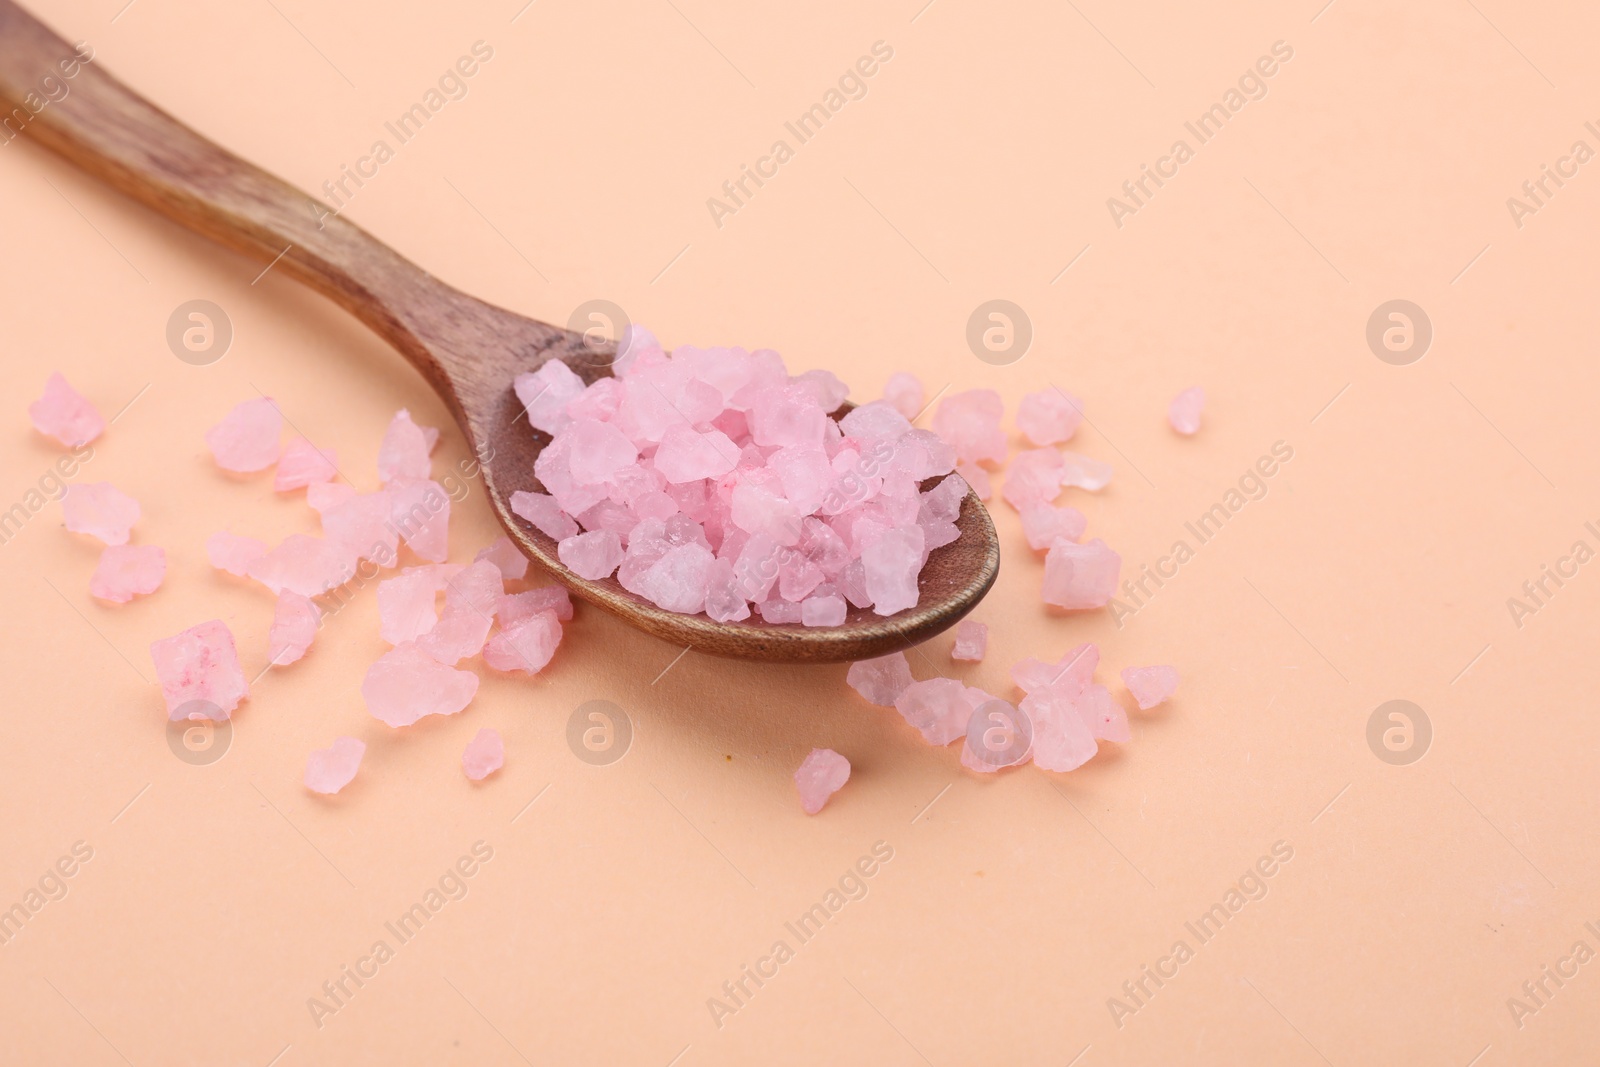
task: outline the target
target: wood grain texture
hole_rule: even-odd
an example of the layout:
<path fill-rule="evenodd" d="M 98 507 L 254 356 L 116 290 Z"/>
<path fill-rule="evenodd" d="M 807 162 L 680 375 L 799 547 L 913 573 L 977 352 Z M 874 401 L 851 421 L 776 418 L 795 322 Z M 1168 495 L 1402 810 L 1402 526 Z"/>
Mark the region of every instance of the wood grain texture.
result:
<path fill-rule="evenodd" d="M 985 508 L 970 491 L 962 505 L 959 540 L 932 552 L 919 578 L 919 606 L 887 618 L 851 607 L 843 626 L 826 628 L 766 624 L 757 617 L 733 625 L 664 611 L 623 589 L 615 579 L 584 581 L 558 562 L 555 543 L 509 509 L 512 493 L 542 489 L 533 473 L 535 459 L 550 437 L 530 429 L 512 389 L 513 377 L 559 358 L 589 383 L 609 374 L 613 348 L 588 344 L 581 335 L 498 308 L 446 285 L 345 219 L 327 214 L 311 196 L 221 148 L 138 96 L 13 2 L 0 0 L 0 138 L 26 137 L 188 228 L 287 274 L 333 300 L 396 348 L 444 399 L 482 463 L 483 482 L 495 514 L 519 547 L 579 597 L 666 641 L 712 655 L 785 662 L 827 662 L 869 658 L 912 646 L 952 626 L 991 588 L 1000 567 L 997 537 Z M 47 75 L 68 83 L 68 94 L 36 110 Z M 76 72 L 68 81 L 63 73 L 75 60 Z"/>

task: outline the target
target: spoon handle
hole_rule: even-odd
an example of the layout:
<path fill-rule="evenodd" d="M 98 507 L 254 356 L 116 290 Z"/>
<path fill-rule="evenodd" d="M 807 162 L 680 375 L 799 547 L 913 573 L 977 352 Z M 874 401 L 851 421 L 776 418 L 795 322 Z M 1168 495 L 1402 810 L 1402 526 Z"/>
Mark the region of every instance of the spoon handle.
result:
<path fill-rule="evenodd" d="M 296 278 L 344 307 L 405 354 L 431 380 L 440 372 L 423 341 L 426 311 L 459 295 L 358 227 L 329 212 L 319 201 L 201 136 L 123 85 L 97 65 L 90 44 L 71 45 L 11 0 L 0 2 L 0 150 L 24 134 L 95 176 L 186 227 Z"/>

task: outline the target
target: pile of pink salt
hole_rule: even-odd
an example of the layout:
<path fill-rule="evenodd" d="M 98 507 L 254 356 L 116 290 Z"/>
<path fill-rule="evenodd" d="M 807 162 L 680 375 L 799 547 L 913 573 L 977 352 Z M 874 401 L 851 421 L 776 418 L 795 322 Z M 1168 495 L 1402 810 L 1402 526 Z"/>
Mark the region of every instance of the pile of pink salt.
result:
<path fill-rule="evenodd" d="M 833 794 L 843 787 L 850 777 L 851 768 L 848 759 L 831 749 L 814 748 L 804 760 L 795 773 L 794 779 L 801 801 L 802 808 L 808 815 L 814 815 L 821 811 Z"/>
<path fill-rule="evenodd" d="M 91 442 L 104 431 L 106 424 L 96 407 L 71 387 L 60 373 L 53 373 L 47 381 L 42 396 L 29 405 L 28 412 L 34 428 L 69 448 L 78 448 Z"/>
<path fill-rule="evenodd" d="M 551 435 L 534 467 L 544 491 L 513 493 L 512 511 L 557 543 L 557 556 L 570 571 L 590 582 L 613 577 L 624 588 L 666 610 L 732 623 L 758 615 L 766 622 L 820 627 L 841 625 L 852 607 L 887 617 L 919 603 L 918 577 L 931 552 L 956 540 L 966 482 L 952 475 L 959 453 L 936 433 L 913 428 L 906 414 L 920 398 L 921 386 L 907 375 L 892 380 L 888 398 L 857 407 L 837 421 L 829 417 L 846 401 L 847 386 L 825 370 L 791 376 L 777 352 L 680 347 L 669 357 L 648 331 L 632 326 L 612 376 L 587 385 L 563 363 L 554 359 L 513 383 L 533 429 Z M 984 392 L 946 401 L 939 414 L 978 457 L 1004 456 L 1004 434 L 998 428 L 998 394 Z"/>
<path fill-rule="evenodd" d="M 304 785 L 314 792 L 327 795 L 337 794 L 353 780 L 358 771 L 366 750 L 365 742 L 349 737 L 339 737 L 326 749 L 313 750 L 307 761 L 304 777 Z"/>

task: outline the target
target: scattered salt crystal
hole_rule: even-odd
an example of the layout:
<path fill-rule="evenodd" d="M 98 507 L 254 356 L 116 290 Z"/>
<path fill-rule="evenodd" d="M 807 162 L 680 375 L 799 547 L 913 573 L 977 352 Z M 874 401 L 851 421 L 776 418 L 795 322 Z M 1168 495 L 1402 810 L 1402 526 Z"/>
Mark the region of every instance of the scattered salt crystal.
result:
<path fill-rule="evenodd" d="M 1098 646 L 1093 643 L 1084 643 L 1069 651 L 1056 663 L 1045 663 L 1033 658 L 1026 659 L 1013 666 L 1010 673 L 1015 684 L 1026 693 L 1033 693 L 1043 689 L 1065 687 L 1069 693 L 1078 691 L 1089 685 L 1100 658 Z"/>
<path fill-rule="evenodd" d="M 117 489 L 109 482 L 68 485 L 61 499 L 65 525 L 69 531 L 92 535 L 108 545 L 123 545 L 128 541 L 131 528 L 141 517 L 141 509 L 136 500 Z"/>
<path fill-rule="evenodd" d="M 114 603 L 127 603 L 137 595 L 146 595 L 155 591 L 160 587 L 166 572 L 165 552 L 160 547 L 113 544 L 103 550 L 90 580 L 90 592 L 96 598 Z"/>
<path fill-rule="evenodd" d="M 887 401 L 903 416 L 908 419 L 912 419 L 922 412 L 925 399 L 925 389 L 921 381 L 915 376 L 905 372 L 896 372 L 890 376 L 884 388 L 883 399 Z"/>
<path fill-rule="evenodd" d="M 617 568 L 623 557 L 623 548 L 619 535 L 609 530 L 598 530 L 569 537 L 558 543 L 558 556 L 563 564 L 585 580 L 596 581 L 609 577 Z"/>
<path fill-rule="evenodd" d="M 1067 441 L 1073 437 L 1082 420 L 1082 402 L 1077 398 L 1053 388 L 1025 395 L 1019 403 L 1016 420 L 1019 429 L 1035 446 L 1047 446 Z"/>
<path fill-rule="evenodd" d="M 286 589 L 279 594 L 269 632 L 269 661 L 272 666 L 285 666 L 302 658 L 310 646 L 316 634 L 321 616 L 320 608 L 307 597 Z"/>
<path fill-rule="evenodd" d="M 59 372 L 51 374 L 39 399 L 31 403 L 28 408 L 30 419 L 35 429 L 70 448 L 78 448 L 94 440 L 104 431 L 106 424 L 95 407 L 69 385 Z"/>
<path fill-rule="evenodd" d="M 531 523 L 547 536 L 558 542 L 579 533 L 579 526 L 573 519 L 564 513 L 555 498 L 547 494 L 522 491 L 515 491 L 511 498 L 511 509 L 515 514 Z"/>
<path fill-rule="evenodd" d="M 380 446 L 377 464 L 380 481 L 385 485 L 415 481 L 425 481 L 431 478 L 431 457 L 432 440 L 436 440 L 436 430 L 431 441 L 428 435 L 428 429 L 416 424 L 407 409 L 400 409 L 391 420 Z"/>
<path fill-rule="evenodd" d="M 303 438 L 297 438 L 284 448 L 278 460 L 274 483 L 275 491 L 283 492 L 328 482 L 337 474 L 337 456 L 332 449 L 320 450 Z"/>
<path fill-rule="evenodd" d="M 479 679 L 474 673 L 444 665 L 410 641 L 394 647 L 369 668 L 362 684 L 362 694 L 370 714 L 392 727 L 408 726 L 429 715 L 452 715 L 460 712 L 469 704 L 478 689 Z"/>
<path fill-rule="evenodd" d="M 183 718 L 206 717 L 224 720 L 248 694 L 248 686 L 239 663 L 233 637 L 227 626 L 218 619 L 197 625 L 176 635 L 152 643 L 150 651 L 170 719 L 177 721 Z"/>
<path fill-rule="evenodd" d="M 1031 716 L 1008 702 L 976 690 L 978 702 L 967 723 L 960 761 L 963 766 L 980 773 L 993 773 L 1004 768 L 1019 765 L 1032 757 L 1034 732 Z"/>
<path fill-rule="evenodd" d="M 483 657 L 486 664 L 495 670 L 505 672 L 537 673 L 549 663 L 563 636 L 562 628 L 553 611 L 544 610 L 509 624 L 502 623 L 502 629 L 488 640 L 483 649 Z"/>
<path fill-rule="evenodd" d="M 938 677 L 912 683 L 894 700 L 894 707 L 910 725 L 918 729 L 929 744 L 943 746 L 966 735 L 970 718 L 976 708 L 990 698 L 987 693 L 950 678 Z"/>
<path fill-rule="evenodd" d="M 553 585 L 503 596 L 496 602 L 495 613 L 497 622 L 503 627 L 508 627 L 541 611 L 552 611 L 560 621 L 569 621 L 574 617 L 573 606 L 565 586 Z"/>
<path fill-rule="evenodd" d="M 963 619 L 957 626 L 955 642 L 952 648 L 951 657 L 955 660 L 973 662 L 981 662 L 986 652 L 988 629 L 986 624 L 969 619 Z"/>
<path fill-rule="evenodd" d="M 1062 457 L 1062 485 L 1075 486 L 1091 491 L 1098 491 L 1111 481 L 1113 470 L 1109 463 L 1071 452 L 1063 452 Z"/>
<path fill-rule="evenodd" d="M 1057 507 L 1048 504 L 1032 503 L 1021 509 L 1021 521 L 1029 547 L 1038 551 L 1047 550 L 1058 538 L 1076 542 L 1086 530 L 1086 519 L 1082 512 L 1069 506 Z"/>
<path fill-rule="evenodd" d="M 224 530 L 210 536 L 206 542 L 207 557 L 211 565 L 239 577 L 247 577 L 249 566 L 268 552 L 266 543 L 255 538 L 233 534 Z"/>
<path fill-rule="evenodd" d="M 419 558 L 433 562 L 443 562 L 448 556 L 450 497 L 438 483 L 433 481 L 420 481 L 390 488 L 390 522 L 392 527 Z"/>
<path fill-rule="evenodd" d="M 914 682 L 904 653 L 896 652 L 885 656 L 852 663 L 847 673 L 847 683 L 869 702 L 881 706 L 894 706 L 896 699 Z"/>
<path fill-rule="evenodd" d="M 976 464 L 963 461 L 957 464 L 957 471 L 981 501 L 990 501 L 992 494 L 992 484 L 988 471 Z"/>
<path fill-rule="evenodd" d="M 327 539 L 337 543 L 360 558 L 374 561 L 383 566 L 393 566 L 398 548 L 399 534 L 391 519 L 393 504 L 392 491 L 386 489 L 368 494 L 352 494 L 349 498 L 333 504 L 320 513 L 322 531 Z"/>
<path fill-rule="evenodd" d="M 1081 545 L 1062 539 L 1055 542 L 1047 553 L 1043 585 L 1043 598 L 1046 603 L 1070 610 L 1081 610 L 1103 607 L 1113 596 L 1120 571 L 1121 556 L 1097 538 Z"/>
<path fill-rule="evenodd" d="M 1023 450 L 1013 458 L 1007 469 L 1002 495 L 1011 506 L 1019 511 L 1033 505 L 1052 503 L 1060 494 L 1064 469 L 1061 453 L 1053 448 Z"/>
<path fill-rule="evenodd" d="M 432 629 L 438 621 L 436 606 L 437 594 L 444 584 L 434 565 L 405 569 L 400 575 L 381 581 L 378 586 L 376 597 L 380 620 L 380 637 L 392 645 L 413 641 Z"/>
<path fill-rule="evenodd" d="M 461 660 L 481 651 L 492 627 L 495 604 L 504 593 L 503 578 L 498 568 L 490 561 L 478 561 L 456 573 L 444 577 L 445 603 L 436 625 L 416 641 L 417 646 L 442 663 L 453 666 Z"/>
<path fill-rule="evenodd" d="M 328 748 L 313 750 L 308 758 L 303 782 L 307 788 L 318 793 L 328 795 L 336 794 L 352 781 L 358 771 L 366 750 L 365 743 L 355 738 L 338 737 Z"/>
<path fill-rule="evenodd" d="M 1169 407 L 1168 414 L 1169 423 L 1175 431 L 1186 436 L 1195 434 L 1200 429 L 1202 412 L 1205 401 L 1205 394 L 1201 387 L 1196 386 L 1185 389 L 1174 398 Z"/>
<path fill-rule="evenodd" d="M 800 604 L 800 620 L 803 625 L 816 627 L 841 625 L 845 621 L 846 607 L 844 599 L 836 594 L 827 596 L 813 597 L 802 600 Z"/>
<path fill-rule="evenodd" d="M 520 580 L 526 575 L 529 565 L 529 560 L 508 537 L 502 536 L 476 554 L 475 561 L 488 559 L 497 566 L 506 580 Z"/>
<path fill-rule="evenodd" d="M 218 466 L 230 471 L 244 473 L 256 472 L 273 465 L 279 459 L 282 416 L 277 406 L 270 398 L 260 397 L 237 404 L 216 426 L 206 432 L 205 439 Z"/>
<path fill-rule="evenodd" d="M 1075 708 L 1095 738 L 1126 744 L 1132 738 L 1126 713 L 1104 685 L 1092 684 L 1085 688 L 1075 700 Z"/>
<path fill-rule="evenodd" d="M 260 582 L 277 594 L 287 589 L 307 597 L 325 594 L 349 581 L 355 572 L 356 557 L 352 551 L 337 542 L 302 534 L 292 534 L 276 547 L 249 564 L 247 570 L 248 576 Z"/>
<path fill-rule="evenodd" d="M 1029 694 L 1020 704 L 1020 709 L 1029 716 L 1033 730 L 1033 762 L 1044 770 L 1063 772 L 1074 770 L 1094 757 L 1098 749 L 1093 733 L 1073 704 L 1073 695 L 1069 687 L 1043 687 Z"/>
<path fill-rule="evenodd" d="M 1162 704 L 1174 694 L 1179 682 L 1178 673 L 1174 667 L 1166 665 L 1144 667 L 1130 667 L 1121 671 L 1121 676 L 1142 711 Z"/>
<path fill-rule="evenodd" d="M 974 463 L 988 461 L 998 464 L 1005 463 L 1007 447 L 1006 436 L 1000 425 L 1003 412 L 1003 402 L 997 391 L 981 389 L 949 395 L 941 402 L 933 418 L 933 430 L 954 449 L 958 459 Z"/>
<path fill-rule="evenodd" d="M 359 493 L 353 486 L 342 482 L 321 482 L 307 485 L 306 503 L 320 514 L 324 514 L 331 508 L 356 497 Z"/>
<path fill-rule="evenodd" d="M 462 758 L 463 771 L 472 781 L 480 781 L 502 768 L 504 761 L 504 746 L 502 737 L 495 729 L 485 727 L 478 732 L 465 748 Z"/>
<path fill-rule="evenodd" d="M 803 761 L 793 777 L 800 796 L 802 809 L 809 815 L 814 815 L 821 811 L 828 801 L 849 779 L 851 768 L 848 760 L 834 750 L 822 748 L 814 748 Z"/>

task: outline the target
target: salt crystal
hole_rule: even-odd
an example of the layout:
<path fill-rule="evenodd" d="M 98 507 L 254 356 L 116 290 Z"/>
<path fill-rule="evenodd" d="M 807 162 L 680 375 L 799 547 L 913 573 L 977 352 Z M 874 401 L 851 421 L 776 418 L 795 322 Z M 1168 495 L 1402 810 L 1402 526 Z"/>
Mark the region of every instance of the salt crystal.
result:
<path fill-rule="evenodd" d="M 841 625 L 845 621 L 846 607 L 844 599 L 837 595 L 809 597 L 800 603 L 802 625 L 816 627 Z"/>
<path fill-rule="evenodd" d="M 333 449 L 319 450 L 304 438 L 297 438 L 284 448 L 278 460 L 274 481 L 274 491 L 283 492 L 327 482 L 336 475 L 337 457 Z"/>
<path fill-rule="evenodd" d="M 703 609 L 708 584 L 709 570 L 714 558 L 710 550 L 701 544 L 689 543 L 670 549 L 646 570 L 639 582 L 641 595 L 665 610 L 689 614 L 697 613 Z"/>
<path fill-rule="evenodd" d="M 495 614 L 497 622 L 503 627 L 508 627 L 541 611 L 552 611 L 561 622 L 571 620 L 574 615 L 573 606 L 566 588 L 558 584 L 500 597 L 496 603 Z"/>
<path fill-rule="evenodd" d="M 277 594 L 287 589 L 308 597 L 326 594 L 348 582 L 355 573 L 356 556 L 348 548 L 336 542 L 303 534 L 293 534 L 247 567 L 248 576 L 260 582 Z"/>
<path fill-rule="evenodd" d="M 979 699 L 967 723 L 960 762 L 963 766 L 980 773 L 990 773 L 1025 762 L 1033 756 L 1034 728 L 1031 716 L 1008 702 L 975 690 Z"/>
<path fill-rule="evenodd" d="M 915 376 L 905 372 L 896 372 L 890 376 L 885 386 L 883 397 L 905 418 L 912 419 L 921 413 L 924 405 L 925 389 L 921 381 Z"/>
<path fill-rule="evenodd" d="M 925 535 L 919 526 L 892 529 L 864 548 L 861 554 L 867 590 L 873 601 L 873 609 L 876 614 L 887 616 L 917 605 L 919 598 L 917 578 L 921 568 Z"/>
<path fill-rule="evenodd" d="M 1127 714 L 1104 685 L 1093 684 L 1086 687 L 1074 700 L 1075 709 L 1095 738 L 1126 744 L 1131 738 Z"/>
<path fill-rule="evenodd" d="M 775 625 L 783 625 L 802 622 L 802 605 L 774 596 L 758 605 L 758 610 L 764 622 Z"/>
<path fill-rule="evenodd" d="M 576 535 L 579 531 L 578 523 L 562 512 L 559 503 L 549 494 L 521 491 L 515 491 L 511 498 L 511 511 L 531 523 L 543 533 L 557 542 Z"/>
<path fill-rule="evenodd" d="M 407 642 L 394 647 L 369 668 L 362 684 L 362 694 L 370 714 L 392 727 L 408 726 L 429 715 L 451 715 L 461 712 L 470 702 L 478 689 L 479 679 L 475 674 L 442 664 L 413 643 Z"/>
<path fill-rule="evenodd" d="M 486 664 L 494 670 L 505 672 L 537 673 L 549 663 L 561 641 L 564 632 L 553 611 L 544 610 L 510 624 L 502 624 L 502 629 L 489 639 L 483 650 L 483 657 Z"/>
<path fill-rule="evenodd" d="M 578 420 L 561 433 L 572 449 L 569 462 L 571 474 L 577 486 L 591 486 L 614 481 L 620 472 L 632 466 L 638 458 L 637 448 L 614 424 L 592 420 Z"/>
<path fill-rule="evenodd" d="M 960 661 L 981 662 L 985 656 L 988 633 L 987 624 L 964 618 L 957 626 L 956 635 L 951 654 L 952 659 Z"/>
<path fill-rule="evenodd" d="M 502 536 L 476 554 L 475 561 L 487 559 L 496 565 L 506 580 L 520 580 L 526 575 L 530 561 L 508 537 Z"/>
<path fill-rule="evenodd" d="M 370 494 L 356 494 L 323 510 L 320 514 L 322 531 L 327 539 L 340 545 L 359 558 L 374 561 L 385 567 L 395 564 L 399 541 L 399 533 L 392 520 L 394 490 L 383 489 Z"/>
<path fill-rule="evenodd" d="M 1061 473 L 1063 485 L 1080 487 L 1090 491 L 1098 491 L 1111 481 L 1113 470 L 1110 464 L 1090 457 L 1071 452 L 1063 452 L 1062 457 L 1062 468 Z"/>
<path fill-rule="evenodd" d="M 433 562 L 443 562 L 448 556 L 449 522 L 451 499 L 441 486 L 432 480 L 406 484 L 390 489 L 390 525 L 419 558 Z"/>
<path fill-rule="evenodd" d="M 1026 659 L 1013 666 L 1010 673 L 1015 684 L 1026 693 L 1033 693 L 1043 689 L 1065 687 L 1065 692 L 1074 693 L 1089 685 L 1100 658 L 1099 647 L 1093 643 L 1084 643 L 1069 651 L 1057 663 L 1045 663 L 1033 658 Z"/>
<path fill-rule="evenodd" d="M 166 572 L 165 552 L 157 546 L 118 545 L 110 545 L 103 550 L 90 580 L 90 592 L 96 598 L 114 603 L 128 603 L 134 596 L 152 594 L 160 587 Z"/>
<path fill-rule="evenodd" d="M 1020 704 L 1020 709 L 1029 716 L 1033 732 L 1032 757 L 1035 764 L 1045 770 L 1063 772 L 1074 770 L 1094 757 L 1098 749 L 1093 733 L 1072 703 L 1072 693 L 1066 687 L 1043 687 L 1029 694 Z"/>
<path fill-rule="evenodd" d="M 358 771 L 366 750 L 365 742 L 349 737 L 338 737 L 328 748 L 313 750 L 308 758 L 303 780 L 306 787 L 315 792 L 327 795 L 336 794 L 352 781 Z"/>
<path fill-rule="evenodd" d="M 380 445 L 377 463 L 379 479 L 385 485 L 430 479 L 432 466 L 430 455 L 432 444 L 427 429 L 415 423 L 407 409 L 400 409 L 391 420 Z"/>
<path fill-rule="evenodd" d="M 462 659 L 478 654 L 483 648 L 493 624 L 493 613 L 498 600 L 504 593 L 503 578 L 498 568 L 490 561 L 478 561 L 445 579 L 445 603 L 436 625 L 416 640 L 416 646 L 444 664 L 454 666 Z"/>
<path fill-rule="evenodd" d="M 870 704 L 891 707 L 915 680 L 910 675 L 910 665 L 906 661 L 906 653 L 891 653 L 885 656 L 853 662 L 844 680 Z"/>
<path fill-rule="evenodd" d="M 1047 550 L 1056 540 L 1063 539 L 1076 542 L 1086 530 L 1086 519 L 1082 512 L 1068 506 L 1058 507 L 1040 503 L 1032 503 L 1021 509 L 1021 521 L 1029 547 L 1038 551 Z"/>
<path fill-rule="evenodd" d="M 1069 440 L 1073 437 L 1082 420 L 1082 401 L 1054 388 L 1025 395 L 1019 403 L 1016 419 L 1017 425 L 1030 442 L 1037 446 L 1053 445 Z"/>
<path fill-rule="evenodd" d="M 1006 436 L 1000 425 L 1003 414 L 1003 402 L 997 391 L 982 389 L 949 395 L 940 404 L 933 418 L 933 430 L 954 449 L 958 459 L 975 463 L 985 461 L 1001 464 L 1005 462 L 1007 446 Z"/>
<path fill-rule="evenodd" d="M 1052 503 L 1060 494 L 1064 465 L 1060 452 L 1051 447 L 1021 451 L 1008 466 L 1002 496 L 1014 508 L 1020 511 L 1032 505 Z"/>
<path fill-rule="evenodd" d="M 1043 584 L 1043 598 L 1046 603 L 1069 610 L 1081 610 L 1103 607 L 1113 596 L 1120 571 L 1121 557 L 1097 538 L 1081 545 L 1064 540 L 1055 541 L 1047 554 Z"/>
<path fill-rule="evenodd" d="M 472 781 L 480 781 L 502 768 L 504 761 L 504 744 L 501 735 L 494 729 L 485 727 L 478 732 L 465 748 L 462 758 L 463 771 Z"/>
<path fill-rule="evenodd" d="M 52 373 L 39 399 L 31 403 L 28 408 L 30 419 L 36 430 L 55 439 L 68 448 L 78 448 L 91 442 L 104 431 L 106 424 L 95 407 L 68 384 L 60 373 Z"/>
<path fill-rule="evenodd" d="M 562 563 L 580 577 L 593 582 L 612 576 L 623 557 L 623 548 L 619 535 L 609 530 L 599 530 L 570 537 L 558 542 L 558 555 Z"/>
<path fill-rule="evenodd" d="M 431 565 L 407 569 L 397 576 L 380 582 L 376 594 L 377 605 L 380 618 L 380 637 L 392 645 L 413 641 L 432 629 L 437 622 L 436 599 L 443 582 Z"/>
<path fill-rule="evenodd" d="M 248 686 L 239 663 L 233 637 L 227 626 L 218 619 L 197 625 L 176 635 L 152 643 L 150 650 L 170 720 L 177 721 L 186 718 L 205 717 L 220 720 L 229 718 L 230 714 L 248 694 Z"/>
<path fill-rule="evenodd" d="M 582 379 L 560 359 L 550 357 L 537 371 L 516 376 L 513 384 L 517 396 L 527 413 L 529 423 L 536 429 L 554 435 L 567 427 L 571 420 L 565 409 L 568 403 L 583 393 L 585 388 Z"/>
<path fill-rule="evenodd" d="M 279 594 L 269 632 L 269 663 L 273 666 L 285 666 L 302 658 L 313 642 L 322 615 L 316 604 L 307 597 L 289 590 L 285 590 Z"/>
<path fill-rule="evenodd" d="M 321 515 L 326 513 L 331 508 L 348 501 L 359 495 L 357 489 L 345 482 L 314 482 L 306 488 L 306 503 Z"/>
<path fill-rule="evenodd" d="M 269 551 L 266 543 L 255 538 L 237 535 L 222 530 L 210 536 L 206 542 L 207 557 L 211 565 L 239 577 L 247 577 L 249 566 Z"/>
<path fill-rule="evenodd" d="M 707 592 L 704 610 L 708 617 L 717 622 L 733 622 L 747 620 L 751 614 L 748 602 L 743 595 L 733 561 L 724 558 L 715 560 L 707 573 Z"/>
<path fill-rule="evenodd" d="M 61 499 L 65 525 L 69 531 L 92 535 L 108 545 L 123 545 L 128 541 L 131 528 L 141 517 L 141 509 L 136 500 L 118 490 L 109 482 L 68 485 Z"/>
<path fill-rule="evenodd" d="M 1168 409 L 1168 421 L 1175 431 L 1186 436 L 1195 434 L 1200 429 L 1202 412 L 1205 402 L 1205 393 L 1201 387 L 1196 386 L 1185 389 L 1174 398 Z"/>
<path fill-rule="evenodd" d="M 261 397 L 239 403 L 215 426 L 206 432 L 205 439 L 218 466 L 233 472 L 248 473 L 263 470 L 279 460 L 282 414 L 271 398 Z"/>
<path fill-rule="evenodd" d="M 828 801 L 849 779 L 851 768 L 848 760 L 834 750 L 822 748 L 814 748 L 803 761 L 793 777 L 800 796 L 802 809 L 809 815 L 814 815 L 821 811 Z"/>
<path fill-rule="evenodd" d="M 1130 667 L 1121 671 L 1121 676 L 1142 711 L 1163 704 L 1175 693 L 1179 680 L 1178 673 L 1174 667 L 1167 665 L 1144 667 Z"/>
<path fill-rule="evenodd" d="M 986 502 L 990 500 L 992 495 L 992 484 L 988 471 L 973 463 L 963 461 L 957 464 L 957 472 L 967 483 L 980 500 Z"/>
<path fill-rule="evenodd" d="M 937 677 L 908 685 L 894 701 L 894 706 L 911 726 L 919 730 L 929 744 L 943 746 L 967 734 L 969 721 L 975 709 L 990 698 L 981 690 L 967 686 L 955 679 Z"/>

